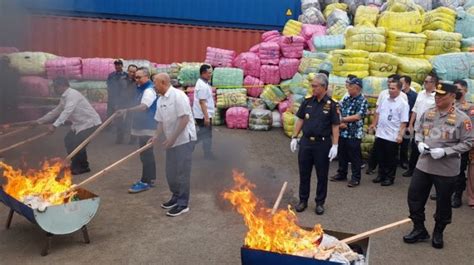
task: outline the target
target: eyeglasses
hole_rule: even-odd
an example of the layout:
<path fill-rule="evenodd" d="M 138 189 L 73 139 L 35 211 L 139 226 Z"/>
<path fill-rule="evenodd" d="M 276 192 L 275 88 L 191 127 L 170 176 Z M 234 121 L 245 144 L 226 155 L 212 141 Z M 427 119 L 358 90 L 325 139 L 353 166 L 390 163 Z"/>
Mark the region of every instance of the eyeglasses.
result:
<path fill-rule="evenodd" d="M 144 76 L 135 76 L 135 79 L 138 80 L 142 78 Z"/>

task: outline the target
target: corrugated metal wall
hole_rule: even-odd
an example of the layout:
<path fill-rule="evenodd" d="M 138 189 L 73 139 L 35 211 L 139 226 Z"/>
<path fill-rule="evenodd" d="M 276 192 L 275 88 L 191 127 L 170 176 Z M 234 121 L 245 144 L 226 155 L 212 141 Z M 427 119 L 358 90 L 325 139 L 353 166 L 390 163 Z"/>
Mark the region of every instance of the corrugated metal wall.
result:
<path fill-rule="evenodd" d="M 138 22 L 111 20 L 62 17 L 50 16 L 34 16 L 29 17 L 29 27 L 27 31 L 27 40 L 24 50 L 42 51 L 64 56 L 99 57 L 134 59 L 147 59 L 154 62 L 161 63 L 192 61 L 204 61 L 207 46 L 230 49 L 240 52 L 247 51 L 252 46 L 260 41 L 261 31 L 206 27 L 169 24 L 142 23 Z"/>

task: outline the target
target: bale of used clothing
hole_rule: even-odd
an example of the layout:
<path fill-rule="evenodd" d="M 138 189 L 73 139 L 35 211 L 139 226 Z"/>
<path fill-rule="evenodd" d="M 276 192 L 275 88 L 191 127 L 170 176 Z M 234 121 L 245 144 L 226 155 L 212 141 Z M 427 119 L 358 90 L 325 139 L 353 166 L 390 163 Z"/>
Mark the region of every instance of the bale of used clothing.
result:
<path fill-rule="evenodd" d="M 341 2 L 347 5 L 348 7 L 348 8 L 347 12 L 353 17 L 355 16 L 357 9 L 360 6 L 364 6 L 365 2 L 365 0 L 342 0 Z"/>
<path fill-rule="evenodd" d="M 83 94 L 88 100 L 92 102 L 103 103 L 107 102 L 108 96 L 107 84 L 106 81 L 71 81 L 70 83 L 70 87 L 77 90 Z"/>
<path fill-rule="evenodd" d="M 387 52 L 406 55 L 422 55 L 424 54 L 427 37 L 423 34 L 407 33 L 403 32 L 389 31 L 388 34 L 386 50 Z"/>
<path fill-rule="evenodd" d="M 260 96 L 261 99 L 263 99 L 266 105 L 270 110 L 274 110 L 278 104 L 286 99 L 286 95 L 284 93 L 278 86 L 270 85 L 266 85 L 261 95 Z"/>
<path fill-rule="evenodd" d="M 347 14 L 347 12 L 340 9 L 336 8 L 331 13 L 327 19 L 327 34 L 330 35 L 336 35 L 343 34 L 347 28 L 350 24 L 350 20 Z"/>
<path fill-rule="evenodd" d="M 212 125 L 215 126 L 220 126 L 224 124 L 225 122 L 225 118 L 224 120 L 225 114 L 225 110 L 221 109 L 216 109 L 212 118 Z"/>
<path fill-rule="evenodd" d="M 384 28 L 377 27 L 361 26 L 357 26 L 348 29 L 345 34 L 345 45 L 346 49 L 352 49 L 363 50 L 371 52 L 384 52 L 386 47 L 385 43 L 386 41 L 385 35 L 386 33 Z"/>
<path fill-rule="evenodd" d="M 321 10 L 321 6 L 319 2 L 319 0 L 301 0 L 301 8 L 302 12 L 303 12 L 309 8 L 313 7 L 319 10 Z"/>
<path fill-rule="evenodd" d="M 280 57 L 280 47 L 278 43 L 272 42 L 265 42 L 260 44 L 258 52 L 259 54 L 260 60 L 263 65 L 267 64 L 278 65 Z"/>
<path fill-rule="evenodd" d="M 325 17 L 323 15 L 320 10 L 314 7 L 311 7 L 301 12 L 303 13 L 298 17 L 298 21 L 299 21 L 306 24 L 317 24 L 321 25 L 326 23 Z"/>
<path fill-rule="evenodd" d="M 258 109 L 266 109 L 266 106 L 263 100 L 264 99 L 253 97 L 248 97 L 247 100 L 247 107 L 249 110 Z"/>
<path fill-rule="evenodd" d="M 331 75 L 330 74 L 328 88 L 328 93 L 334 100 L 338 101 L 342 99 L 343 97 L 347 92 L 346 86 L 346 82 L 347 78 L 346 77 L 342 77 Z"/>
<path fill-rule="evenodd" d="M 322 36 L 326 35 L 326 30 L 327 30 L 326 26 L 322 25 L 304 24 L 302 26 L 302 30 L 300 34 L 305 40 L 306 41 L 307 41 L 311 40 L 314 36 Z"/>
<path fill-rule="evenodd" d="M 289 98 L 290 107 L 286 110 L 289 111 L 295 114 L 296 114 L 299 109 L 302 102 L 304 101 L 305 97 L 304 95 L 296 94 L 291 94 Z"/>
<path fill-rule="evenodd" d="M 285 135 L 289 136 L 287 137 L 292 137 L 294 129 L 294 128 L 297 118 L 292 112 L 288 111 L 287 111 L 282 114 L 283 127 Z"/>
<path fill-rule="evenodd" d="M 398 13 L 413 11 L 423 11 L 422 7 L 417 5 L 413 0 L 389 0 L 381 7 L 382 11 L 383 11 L 400 12 Z"/>
<path fill-rule="evenodd" d="M 348 10 L 348 5 L 344 3 L 333 3 L 326 6 L 323 13 L 326 18 L 327 18 L 337 9 L 341 10 L 342 11 L 347 12 Z"/>
<path fill-rule="evenodd" d="M 209 64 L 214 67 L 232 67 L 232 64 L 234 59 L 237 53 L 233 50 L 221 49 L 222 48 L 207 47 L 206 52 L 206 57 L 205 62 Z"/>
<path fill-rule="evenodd" d="M 64 57 L 58 57 L 60 58 L 51 59 L 46 61 L 45 66 L 48 79 L 53 79 L 57 77 L 64 77 L 68 79 L 82 79 L 82 59 L 79 57 L 74 57 L 70 58 Z"/>
<path fill-rule="evenodd" d="M 249 76 L 257 77 L 257 79 L 260 75 L 260 66 L 261 64 L 259 56 L 255 53 L 251 52 L 245 52 L 240 54 L 234 59 L 233 64 L 234 66 L 239 68 L 243 70 L 244 71 L 244 75 Z"/>
<path fill-rule="evenodd" d="M 461 40 L 461 49 L 463 52 L 467 52 L 474 51 L 474 37 L 470 37 L 472 38 L 466 38 Z"/>
<path fill-rule="evenodd" d="M 278 105 L 278 110 L 280 114 L 281 114 L 287 110 L 288 110 L 290 106 L 290 102 L 289 100 L 285 100 L 281 102 Z"/>
<path fill-rule="evenodd" d="M 422 31 L 423 24 L 423 20 L 421 15 L 419 11 L 403 12 L 398 12 L 384 11 L 380 16 L 378 20 L 377 27 L 384 27 L 388 31 L 408 32 L 419 33 Z"/>
<path fill-rule="evenodd" d="M 442 30 L 448 32 L 453 32 L 455 28 L 456 18 L 456 12 L 449 8 L 443 7 L 439 7 L 434 10 L 427 12 L 423 14 L 423 31 L 430 30 Z"/>
<path fill-rule="evenodd" d="M 433 71 L 437 74 L 440 79 L 443 80 L 454 81 L 460 79 L 465 79 L 474 78 L 474 56 L 470 53 L 462 52 L 454 53 L 439 55 L 432 58 L 431 61 L 433 67 Z"/>
<path fill-rule="evenodd" d="M 277 40 L 281 37 L 281 34 L 276 30 L 270 30 L 272 31 L 267 31 L 263 33 L 262 32 L 261 38 L 262 42 L 267 42 Z"/>
<path fill-rule="evenodd" d="M 242 86 L 244 77 L 244 73 L 242 69 L 237 68 L 219 67 L 214 69 L 212 77 L 212 85 L 218 88 L 238 88 Z"/>
<path fill-rule="evenodd" d="M 299 67 L 298 68 L 298 72 L 302 74 L 307 74 L 312 72 L 314 73 L 318 72 L 321 68 L 321 66 L 325 61 L 328 57 L 328 53 L 314 52 L 307 52 L 307 51 L 303 53 L 303 57 L 300 61 Z"/>
<path fill-rule="evenodd" d="M 282 115 L 279 111 L 275 110 L 273 111 L 272 112 L 272 124 L 271 126 L 275 128 L 279 128 L 282 127 L 281 115 Z"/>
<path fill-rule="evenodd" d="M 392 54 L 386 53 L 369 53 L 369 72 L 370 76 L 381 77 L 387 77 L 393 74 L 396 74 L 398 66 L 398 58 Z"/>
<path fill-rule="evenodd" d="M 379 12 L 378 8 L 371 6 L 367 6 L 362 5 L 358 6 L 355 14 L 354 23 L 355 26 L 361 25 L 366 26 L 374 26 L 377 24 L 377 20 Z"/>
<path fill-rule="evenodd" d="M 463 4 L 464 4 L 465 0 L 433 0 L 433 6 L 436 7 L 446 7 L 454 10 L 458 8 L 462 8 Z"/>
<path fill-rule="evenodd" d="M 48 53 L 40 52 L 18 52 L 16 53 L 10 53 L 5 56 L 9 58 L 11 67 L 17 70 L 19 74 L 24 75 L 43 75 L 46 73 L 45 64 L 47 60 L 54 59 L 58 56 Z"/>
<path fill-rule="evenodd" d="M 433 4 L 432 6 L 433 0 L 414 0 L 413 2 L 417 5 L 421 7 L 424 11 L 428 11 L 432 10 Z"/>
<path fill-rule="evenodd" d="M 293 94 L 298 94 L 304 96 L 308 93 L 308 88 L 309 90 L 310 84 L 308 80 L 307 81 L 307 76 L 299 73 L 296 73 L 291 80 L 290 85 L 290 92 Z"/>
<path fill-rule="evenodd" d="M 426 59 L 422 59 L 403 57 L 398 58 L 399 63 L 398 65 L 397 74 L 402 75 L 406 75 L 411 77 L 413 81 L 421 83 L 425 78 L 432 70 L 432 66 L 430 62 Z"/>
<path fill-rule="evenodd" d="M 98 114 L 101 120 L 104 121 L 108 118 L 107 115 L 107 103 L 91 103 L 91 104 L 94 109 Z"/>
<path fill-rule="evenodd" d="M 279 44 L 282 55 L 287 58 L 296 58 L 298 59 L 302 57 L 302 55 L 304 48 L 305 40 L 303 37 L 299 36 L 286 36 L 281 38 L 280 37 Z"/>
<path fill-rule="evenodd" d="M 182 64 L 178 75 L 177 78 L 178 79 L 180 84 L 185 87 L 190 86 L 194 86 L 200 77 L 199 68 L 200 70 L 200 64 L 195 63 L 189 64 L 191 63 Z"/>
<path fill-rule="evenodd" d="M 280 70 L 278 66 L 276 65 L 262 65 L 261 68 L 260 76 L 260 80 L 266 84 L 279 84 L 280 80 Z"/>
<path fill-rule="evenodd" d="M 223 109 L 227 109 L 227 108 L 240 106 L 241 107 L 246 107 L 247 105 L 247 97 L 246 92 L 244 89 L 243 93 L 239 91 L 236 91 L 224 93 L 219 93 L 219 89 L 217 95 L 217 100 L 216 104 L 217 108 Z"/>
<path fill-rule="evenodd" d="M 288 20 L 284 27 L 283 32 L 282 32 L 284 36 L 296 36 L 300 34 L 302 26 L 302 22 L 297 21 L 292 19 Z"/>
<path fill-rule="evenodd" d="M 102 81 L 106 80 L 108 76 L 111 72 L 115 71 L 114 63 L 114 59 L 104 58 L 88 58 L 86 59 L 82 59 L 82 76 L 84 80 L 102 80 Z"/>
<path fill-rule="evenodd" d="M 343 33 L 340 35 L 333 35 L 319 36 L 313 37 L 313 45 L 315 48 L 317 52 L 329 52 L 333 50 L 340 49 L 344 49 L 345 45 L 344 42 L 345 42 Z"/>
<path fill-rule="evenodd" d="M 291 87 L 292 79 L 286 79 L 288 80 L 284 80 L 280 82 L 280 89 L 284 92 L 286 96 L 289 96 L 291 92 Z"/>
<path fill-rule="evenodd" d="M 231 107 L 226 111 L 225 118 L 227 128 L 234 129 L 248 129 L 249 112 L 247 108 L 241 107 Z"/>
<path fill-rule="evenodd" d="M 461 8 L 457 9 L 457 15 L 456 20 L 455 31 L 462 34 L 463 38 L 467 38 L 474 37 L 474 26 L 473 28 L 474 22 L 474 15 L 469 13 L 468 13 Z"/>
<path fill-rule="evenodd" d="M 271 129 L 273 120 L 272 119 L 272 111 L 264 109 L 254 109 L 250 111 L 249 120 L 249 128 L 250 130 L 261 131 L 267 131 Z"/>
<path fill-rule="evenodd" d="M 246 87 L 247 91 L 247 95 L 251 97 L 259 97 L 263 90 L 264 84 L 264 82 L 257 78 L 250 76 L 246 76 L 244 80 L 244 86 Z"/>
<path fill-rule="evenodd" d="M 384 77 L 380 77 L 370 76 L 363 79 L 363 91 L 364 95 L 375 95 L 375 96 L 379 95 L 381 91 L 388 88 L 388 78 Z"/>
<path fill-rule="evenodd" d="M 363 78 L 369 75 L 369 52 L 361 50 L 353 50 L 347 49 L 345 50 L 335 50 L 330 52 L 329 60 L 331 61 L 333 68 L 333 74 L 342 77 L 346 77 L 350 74 L 355 75 L 360 78 Z"/>
<path fill-rule="evenodd" d="M 298 72 L 298 68 L 300 63 L 300 59 L 290 58 L 281 58 L 279 64 L 279 68 L 280 78 L 283 79 L 289 79 L 293 77 L 296 72 Z"/>
<path fill-rule="evenodd" d="M 50 86 L 50 81 L 42 77 L 38 76 L 22 76 L 19 80 L 19 89 L 20 87 L 19 95 L 21 96 L 32 97 L 41 97 L 39 98 L 51 97 L 53 93 L 52 92 Z"/>
<path fill-rule="evenodd" d="M 460 33 L 456 33 L 441 31 L 434 31 L 428 30 L 423 33 L 427 36 L 427 40 L 425 48 L 425 55 L 438 55 L 447 53 L 460 52 L 461 50 L 461 42 L 462 36 Z"/>

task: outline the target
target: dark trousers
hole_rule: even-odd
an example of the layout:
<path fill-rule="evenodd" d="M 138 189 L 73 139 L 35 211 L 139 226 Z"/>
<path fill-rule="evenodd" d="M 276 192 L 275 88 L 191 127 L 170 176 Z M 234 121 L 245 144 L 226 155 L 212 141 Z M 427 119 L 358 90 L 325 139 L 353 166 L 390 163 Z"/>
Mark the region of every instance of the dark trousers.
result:
<path fill-rule="evenodd" d="M 461 155 L 461 159 L 460 174 L 455 177 L 455 183 L 454 192 L 458 193 L 462 193 L 466 188 L 466 180 L 467 182 L 466 175 L 465 171 L 466 173 L 467 166 L 469 162 L 469 152 L 466 152 Z"/>
<path fill-rule="evenodd" d="M 142 174 L 141 181 L 145 183 L 152 184 L 156 179 L 156 168 L 154 152 L 153 148 L 150 148 L 140 153 L 140 159 L 142 163 Z M 151 137 L 152 136 L 139 136 L 138 138 L 139 146 L 140 148 L 147 144 L 147 143 Z"/>
<path fill-rule="evenodd" d="M 409 162 L 409 170 L 414 170 L 416 167 L 417 162 L 420 154 L 418 150 L 418 148 L 414 138 L 413 138 L 411 142 L 411 152 Z"/>
<path fill-rule="evenodd" d="M 209 126 L 205 126 L 204 123 L 204 119 L 195 119 L 196 124 L 198 128 L 197 135 L 197 140 L 196 144 L 200 142 L 202 142 L 204 155 L 207 157 L 212 155 L 211 146 L 212 148 L 212 120 L 211 118 L 211 123 Z"/>
<path fill-rule="evenodd" d="M 436 211 L 434 217 L 437 223 L 443 224 L 447 224 L 451 223 L 452 213 L 451 202 L 451 198 L 454 188 L 455 178 L 435 175 L 426 173 L 417 169 L 416 168 L 412 177 L 408 192 L 408 204 L 410 213 L 410 217 L 416 225 L 422 224 L 425 220 L 425 205 L 429 196 L 433 184 L 435 187 L 437 196 L 436 201 Z"/>
<path fill-rule="evenodd" d="M 321 205 L 325 203 L 327 192 L 328 181 L 329 161 L 328 155 L 331 147 L 331 141 L 330 137 L 320 141 L 311 141 L 304 137 L 301 140 L 298 155 L 298 162 L 300 177 L 299 193 L 300 201 L 308 201 L 310 193 L 311 180 L 312 168 L 315 167 L 317 178 L 317 183 L 316 196 L 315 200 L 317 205 Z"/>
<path fill-rule="evenodd" d="M 359 181 L 361 180 L 361 168 L 362 164 L 361 151 L 361 139 L 355 139 L 339 138 L 338 149 L 338 156 L 339 162 L 338 175 L 343 178 L 347 177 L 348 171 L 348 163 L 351 162 L 352 180 Z"/>
<path fill-rule="evenodd" d="M 97 126 L 95 126 L 90 128 L 83 130 L 76 134 L 74 131 L 70 130 L 65 136 L 64 141 L 67 153 L 69 154 L 96 130 Z M 86 146 L 80 150 L 71 160 L 71 170 L 75 170 L 73 171 L 89 168 L 89 165 L 87 155 Z"/>
<path fill-rule="evenodd" d="M 406 164 L 409 162 L 408 153 L 408 149 L 410 145 L 410 141 L 411 142 L 407 135 L 406 134 L 400 146 L 399 159 L 399 163 L 402 164 Z"/>
<path fill-rule="evenodd" d="M 393 142 L 377 137 L 375 143 L 377 154 L 377 160 L 379 165 L 378 174 L 383 180 L 389 178 L 393 179 L 396 174 L 397 165 L 397 161 L 396 157 L 398 152 L 399 144 L 395 142 Z"/>
<path fill-rule="evenodd" d="M 116 121 L 116 128 L 117 137 L 116 139 L 118 143 L 123 142 L 125 138 L 128 138 L 131 143 L 133 139 L 131 135 L 132 115 L 126 115 L 126 116 L 122 118 L 118 118 Z"/>
<path fill-rule="evenodd" d="M 177 205 L 182 206 L 188 206 L 189 199 L 190 193 L 190 177 L 192 161 L 192 153 L 194 149 L 194 142 L 190 142 L 166 150 L 166 176 L 170 191 L 172 192 L 172 200 L 176 201 Z"/>

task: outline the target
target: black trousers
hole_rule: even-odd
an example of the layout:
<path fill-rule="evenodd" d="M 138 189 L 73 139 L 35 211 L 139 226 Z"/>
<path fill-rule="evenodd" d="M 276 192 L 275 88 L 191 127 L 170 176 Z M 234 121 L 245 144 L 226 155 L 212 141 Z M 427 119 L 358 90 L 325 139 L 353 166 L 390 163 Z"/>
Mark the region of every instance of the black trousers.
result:
<path fill-rule="evenodd" d="M 317 205 L 323 205 L 327 196 L 329 161 L 328 155 L 331 147 L 331 138 L 329 137 L 319 141 L 312 141 L 304 137 L 301 140 L 298 155 L 298 163 L 300 176 L 299 195 L 300 201 L 308 201 L 310 192 L 312 169 L 315 168 L 317 177 L 317 181 L 316 196 L 315 200 Z"/>
<path fill-rule="evenodd" d="M 410 145 L 410 138 L 407 137 L 406 134 L 400 146 L 399 159 L 399 163 L 402 164 L 407 164 L 409 161 L 408 153 L 408 149 Z"/>
<path fill-rule="evenodd" d="M 338 156 L 339 162 L 338 175 L 343 178 L 347 177 L 348 171 L 348 163 L 351 162 L 352 180 L 360 181 L 361 177 L 361 168 L 362 164 L 361 149 L 361 139 L 355 139 L 339 138 L 338 149 Z"/>
<path fill-rule="evenodd" d="M 212 154 L 211 147 L 212 149 L 212 120 L 211 118 L 211 123 L 209 126 L 205 126 L 204 123 L 204 119 L 195 119 L 196 124 L 198 128 L 197 135 L 197 140 L 196 144 L 200 142 L 202 142 L 204 155 L 207 156 L 211 156 Z"/>
<path fill-rule="evenodd" d="M 377 137 L 375 140 L 376 152 L 377 160 L 379 165 L 378 174 L 382 179 L 390 178 L 394 178 L 396 174 L 397 165 L 397 161 L 396 157 L 399 149 L 399 143 L 393 142 Z"/>
<path fill-rule="evenodd" d="M 442 224 L 447 224 L 451 223 L 452 214 L 451 201 L 451 196 L 454 190 L 455 177 L 440 176 L 426 173 L 416 168 L 412 177 L 408 192 L 408 204 L 410 213 L 410 217 L 416 225 L 422 224 L 425 220 L 425 205 L 430 194 L 430 190 L 434 184 L 437 196 L 436 203 L 436 211 L 434 217 L 436 222 Z"/>
<path fill-rule="evenodd" d="M 76 134 L 74 131 L 70 130 L 65 136 L 64 141 L 67 153 L 69 154 L 96 130 L 97 126 L 95 126 L 90 128 L 83 130 Z M 89 166 L 86 148 L 86 146 L 80 150 L 76 155 L 72 157 L 71 162 L 71 170 L 78 170 L 85 169 L 89 168 Z"/>
<path fill-rule="evenodd" d="M 418 148 L 414 138 L 413 138 L 411 142 L 411 152 L 409 162 L 409 170 L 411 170 L 413 171 L 416 167 L 417 162 L 420 154 L 418 150 Z"/>
<path fill-rule="evenodd" d="M 145 183 L 152 184 L 156 179 L 156 169 L 155 158 L 153 148 L 150 148 L 140 153 L 140 159 L 142 163 L 142 174 L 141 181 Z M 138 137 L 139 141 L 139 146 L 140 148 L 144 146 L 148 141 L 151 137 L 152 136 L 140 136 Z"/>
<path fill-rule="evenodd" d="M 466 152 L 461 155 L 461 159 L 460 174 L 455 177 L 455 183 L 454 192 L 461 193 L 466 189 L 466 182 L 467 180 L 466 175 L 465 171 L 466 173 L 467 166 L 469 162 L 469 152 Z"/>

